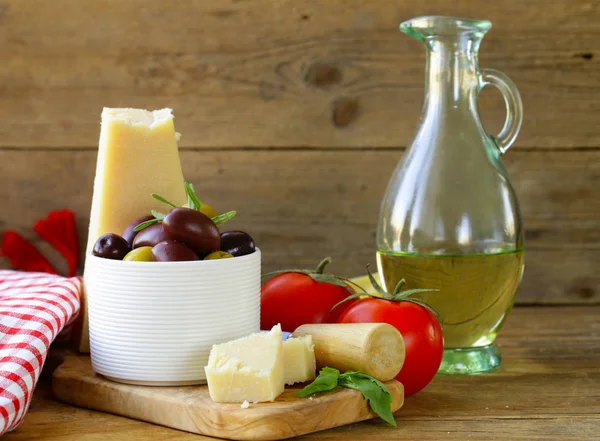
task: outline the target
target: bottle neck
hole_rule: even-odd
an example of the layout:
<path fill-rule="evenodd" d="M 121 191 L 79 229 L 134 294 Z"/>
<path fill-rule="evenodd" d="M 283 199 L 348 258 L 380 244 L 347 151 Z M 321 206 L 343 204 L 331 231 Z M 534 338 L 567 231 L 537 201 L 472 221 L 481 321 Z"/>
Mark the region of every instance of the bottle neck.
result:
<path fill-rule="evenodd" d="M 461 110 L 470 109 L 476 101 L 477 93 L 479 89 L 478 50 L 480 40 L 465 36 L 463 37 L 442 37 L 429 39 L 425 42 L 427 49 L 426 85 L 425 107 L 426 111 L 434 111 L 439 112 L 440 108 Z"/>

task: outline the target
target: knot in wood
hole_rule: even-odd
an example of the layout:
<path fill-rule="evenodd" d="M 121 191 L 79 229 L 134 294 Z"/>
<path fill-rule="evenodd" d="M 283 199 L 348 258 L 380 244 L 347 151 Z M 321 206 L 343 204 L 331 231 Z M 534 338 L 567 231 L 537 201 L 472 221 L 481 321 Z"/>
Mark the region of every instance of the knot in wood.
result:
<path fill-rule="evenodd" d="M 333 124 L 337 127 L 346 127 L 357 119 L 360 113 L 360 106 L 357 98 L 340 98 L 333 103 L 332 112 L 332 116 L 331 114 Z"/>
<path fill-rule="evenodd" d="M 579 286 L 581 287 L 577 287 L 574 289 L 574 293 L 579 297 L 583 299 L 590 299 L 594 297 L 596 293 L 594 289 L 590 287 L 584 286 Z"/>
<path fill-rule="evenodd" d="M 340 69 L 333 65 L 325 63 L 315 63 L 308 68 L 304 77 L 304 81 L 310 85 L 319 88 L 325 88 L 340 83 L 342 79 L 342 73 Z"/>

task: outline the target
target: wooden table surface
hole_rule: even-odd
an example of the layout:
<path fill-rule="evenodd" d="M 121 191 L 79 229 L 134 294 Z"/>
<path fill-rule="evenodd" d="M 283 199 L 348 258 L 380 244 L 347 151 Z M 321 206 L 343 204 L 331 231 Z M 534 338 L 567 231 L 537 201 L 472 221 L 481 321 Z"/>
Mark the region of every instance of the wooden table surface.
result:
<path fill-rule="evenodd" d="M 600 306 L 576 307 L 550 307 L 518 307 L 511 314 L 498 340 L 503 356 L 502 367 L 494 373 L 467 377 L 438 376 L 425 390 L 408 399 L 397 415 L 398 429 L 393 429 L 378 419 L 296 438 L 300 440 L 375 440 L 379 441 L 406 440 L 574 440 L 600 440 Z M 29 413 L 21 427 L 3 437 L 3 441 L 47 440 L 51 441 L 142 440 L 191 441 L 211 438 L 186 433 L 124 418 L 78 408 L 54 401 L 48 380 L 44 380 L 37 388 Z"/>

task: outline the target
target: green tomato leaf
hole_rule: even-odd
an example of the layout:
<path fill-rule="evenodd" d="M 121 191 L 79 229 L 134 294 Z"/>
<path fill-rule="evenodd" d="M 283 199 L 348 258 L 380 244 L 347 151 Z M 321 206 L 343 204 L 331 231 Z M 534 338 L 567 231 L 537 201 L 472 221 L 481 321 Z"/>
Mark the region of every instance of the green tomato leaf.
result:
<path fill-rule="evenodd" d="M 350 286 L 351 285 L 354 291 L 354 292 L 358 293 L 359 292 L 363 294 L 367 294 L 366 290 L 361 286 L 349 279 L 344 277 L 337 276 L 337 278 L 345 282 Z"/>
<path fill-rule="evenodd" d="M 368 402 L 371 409 L 385 421 L 395 427 L 397 426 L 391 410 L 392 396 L 383 383 L 373 377 L 360 372 L 349 371 L 339 376 L 339 386 L 359 390 Z"/>
<path fill-rule="evenodd" d="M 347 297 L 334 305 L 329 312 L 330 314 L 340 305 L 348 301 L 362 297 L 365 294 L 360 292 L 358 293 L 352 294 Z"/>
<path fill-rule="evenodd" d="M 211 218 L 212 221 L 217 225 L 224 223 L 230 220 L 234 217 L 235 217 L 237 213 L 234 209 L 234 211 L 230 211 Z"/>
<path fill-rule="evenodd" d="M 350 287 L 343 281 L 337 277 L 333 275 L 327 274 L 312 273 L 309 274 L 312 279 L 316 281 L 330 284 L 348 289 L 350 291 Z"/>
<path fill-rule="evenodd" d="M 398 295 L 399 294 L 401 289 L 406 283 L 405 279 L 401 279 L 397 284 L 393 291 L 391 295 L 394 296 Z"/>
<path fill-rule="evenodd" d="M 320 392 L 328 391 L 334 389 L 338 384 L 338 379 L 340 376 L 340 372 L 339 370 L 327 367 L 324 367 L 320 372 L 318 377 L 314 381 L 298 392 L 297 391 L 296 396 L 301 397 L 306 397 L 315 393 Z"/>
<path fill-rule="evenodd" d="M 385 291 L 379 284 L 375 279 L 370 270 L 370 265 L 367 264 L 367 267 L 366 267 L 369 280 L 376 292 L 380 294 L 382 297 L 387 299 L 391 297 L 390 294 Z"/>
<path fill-rule="evenodd" d="M 421 293 L 432 292 L 437 292 L 440 290 L 438 289 L 429 289 L 417 288 L 415 289 L 410 289 L 402 291 L 399 292 L 393 295 L 393 299 L 396 301 L 407 299 L 415 294 Z"/>

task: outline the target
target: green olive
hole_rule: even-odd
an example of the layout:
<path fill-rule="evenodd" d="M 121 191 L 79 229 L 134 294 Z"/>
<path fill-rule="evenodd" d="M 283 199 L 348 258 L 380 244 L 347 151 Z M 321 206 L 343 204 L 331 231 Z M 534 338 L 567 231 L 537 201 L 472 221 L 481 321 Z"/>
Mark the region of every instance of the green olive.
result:
<path fill-rule="evenodd" d="M 207 255 L 204 259 L 205 260 L 213 260 L 231 258 L 234 256 L 232 254 L 222 251 L 216 251 Z"/>
<path fill-rule="evenodd" d="M 218 216 L 218 214 L 214 208 L 207 204 L 203 204 L 200 209 L 199 211 L 201 212 L 210 218 L 212 218 Z"/>
<path fill-rule="evenodd" d="M 216 210 L 209 205 L 205 203 L 203 203 L 199 211 L 204 214 L 210 218 L 212 218 L 218 216 L 218 214 Z M 186 204 L 181 207 L 185 208 L 189 208 L 187 204 Z"/>
<path fill-rule="evenodd" d="M 122 259 L 125 261 L 141 261 L 139 262 L 153 261 L 152 252 L 152 246 L 142 246 L 131 251 Z"/>

